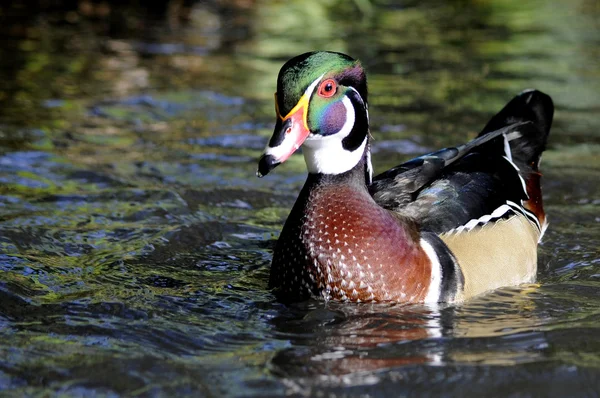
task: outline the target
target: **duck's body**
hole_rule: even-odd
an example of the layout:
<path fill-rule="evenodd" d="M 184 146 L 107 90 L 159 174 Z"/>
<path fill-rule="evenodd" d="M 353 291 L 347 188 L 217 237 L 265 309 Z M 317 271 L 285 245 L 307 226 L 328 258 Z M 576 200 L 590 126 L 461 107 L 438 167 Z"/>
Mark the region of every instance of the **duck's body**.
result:
<path fill-rule="evenodd" d="M 286 222 L 275 249 L 269 284 L 282 300 L 300 300 L 313 295 L 331 299 L 352 301 L 451 302 L 459 301 L 498 287 L 530 282 L 535 279 L 537 264 L 537 246 L 546 225 L 541 199 L 538 165 L 549 131 L 553 110 L 551 98 L 537 91 L 528 91 L 517 97 L 489 122 L 478 138 L 464 145 L 439 151 L 411 160 L 372 179 L 366 99 L 366 80 L 363 70 L 356 61 L 342 54 L 320 52 L 304 54 L 287 62 L 279 74 L 277 102 L 278 124 L 259 165 L 259 174 L 264 175 L 288 157 L 303 143 L 309 176 Z"/>

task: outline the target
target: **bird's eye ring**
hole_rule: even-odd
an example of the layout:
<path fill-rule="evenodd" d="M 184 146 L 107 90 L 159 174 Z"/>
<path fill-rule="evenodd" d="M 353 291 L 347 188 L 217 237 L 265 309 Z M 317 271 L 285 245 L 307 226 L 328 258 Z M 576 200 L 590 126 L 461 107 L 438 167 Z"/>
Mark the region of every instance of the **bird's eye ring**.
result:
<path fill-rule="evenodd" d="M 332 79 L 325 79 L 320 85 L 318 91 L 319 96 L 326 98 L 332 97 L 336 92 L 337 90 L 337 86 L 336 82 Z"/>

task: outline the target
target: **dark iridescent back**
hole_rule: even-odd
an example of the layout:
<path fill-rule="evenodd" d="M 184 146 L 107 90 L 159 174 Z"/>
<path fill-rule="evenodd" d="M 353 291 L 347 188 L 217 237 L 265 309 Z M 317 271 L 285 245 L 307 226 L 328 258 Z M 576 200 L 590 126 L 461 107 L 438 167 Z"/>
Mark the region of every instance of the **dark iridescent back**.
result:
<path fill-rule="evenodd" d="M 518 95 L 493 117 L 476 139 L 462 146 L 444 149 L 409 161 L 375 177 L 369 189 L 376 202 L 381 206 L 413 219 L 421 224 L 422 230 L 438 233 L 443 233 L 466 224 L 470 221 L 488 215 L 508 201 L 519 204 L 527 200 L 535 189 L 534 196 L 539 196 L 539 180 L 534 184 L 528 184 L 531 175 L 537 173 L 540 155 L 545 148 L 553 114 L 553 105 L 549 96 L 533 89 Z M 507 143 L 511 147 L 508 155 L 505 149 Z"/>

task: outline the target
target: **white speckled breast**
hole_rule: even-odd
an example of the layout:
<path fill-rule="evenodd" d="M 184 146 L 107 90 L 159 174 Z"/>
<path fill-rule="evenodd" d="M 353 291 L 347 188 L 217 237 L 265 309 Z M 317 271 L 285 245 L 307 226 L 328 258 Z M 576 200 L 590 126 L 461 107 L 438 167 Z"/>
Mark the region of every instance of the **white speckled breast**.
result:
<path fill-rule="evenodd" d="M 416 302 L 424 300 L 429 285 L 432 265 L 418 244 L 418 236 L 411 235 L 397 217 L 376 205 L 367 191 L 348 185 L 335 185 L 316 186 L 302 202 L 300 197 L 289 217 L 275 249 L 270 282 L 271 287 L 278 288 L 280 297 L 295 297 L 318 293 L 327 299 L 354 301 L 385 301 Z"/>

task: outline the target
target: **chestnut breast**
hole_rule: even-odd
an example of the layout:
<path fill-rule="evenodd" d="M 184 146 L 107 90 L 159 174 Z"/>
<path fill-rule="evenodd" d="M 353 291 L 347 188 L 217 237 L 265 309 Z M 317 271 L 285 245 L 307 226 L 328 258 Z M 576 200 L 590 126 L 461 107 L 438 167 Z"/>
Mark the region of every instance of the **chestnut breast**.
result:
<path fill-rule="evenodd" d="M 427 293 L 431 276 L 431 264 L 419 244 L 418 232 L 409 230 L 411 224 L 400 219 L 376 204 L 366 190 L 347 185 L 341 186 L 332 185 L 316 187 L 309 196 L 300 232 L 310 278 L 323 296 L 340 300 L 359 301 L 384 301 L 417 302 L 422 301 Z"/>

